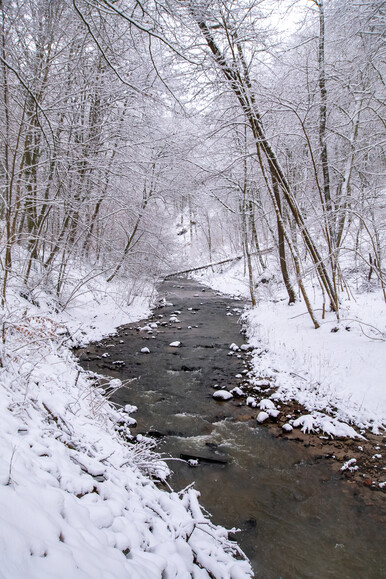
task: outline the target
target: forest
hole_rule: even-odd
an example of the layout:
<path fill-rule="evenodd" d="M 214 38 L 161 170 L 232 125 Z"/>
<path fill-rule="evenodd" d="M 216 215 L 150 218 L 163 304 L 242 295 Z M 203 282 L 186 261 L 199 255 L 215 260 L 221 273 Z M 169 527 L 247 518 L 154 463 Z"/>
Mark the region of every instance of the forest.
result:
<path fill-rule="evenodd" d="M 103 454 L 109 454 L 117 423 L 130 427 L 131 419 L 112 407 L 102 417 L 103 397 L 98 388 L 92 396 L 76 394 L 78 388 L 90 392 L 90 378 L 77 367 L 69 349 L 101 338 L 123 323 L 144 319 L 154 305 L 159 281 L 178 272 L 189 273 L 216 289 L 231 294 L 236 286 L 250 307 L 249 322 L 251 341 L 256 327 L 269 348 L 311 368 L 312 388 L 290 386 L 292 396 L 307 406 L 317 389 L 315 411 L 330 409 L 335 418 L 377 434 L 385 429 L 384 395 L 381 385 L 384 363 L 386 285 L 385 90 L 385 2 L 381 0 L 0 0 L 0 282 L 2 415 L 6 426 L 2 446 L 7 449 L 0 473 L 0 502 L 6 504 L 17 470 L 20 424 L 49 425 L 66 433 L 64 454 L 82 446 L 73 432 L 84 432 L 95 442 L 80 470 L 97 477 Z M 187 526 L 181 548 L 174 536 L 170 576 L 158 561 L 154 563 L 133 557 L 134 577 L 177 577 L 181 555 L 188 577 L 250 577 L 251 569 L 235 547 L 223 540 L 222 529 L 213 525 L 209 534 L 214 566 L 203 556 L 204 532 L 187 556 L 182 555 L 202 514 L 193 490 L 182 498 L 172 495 L 159 532 L 163 541 L 173 525 Z M 145 462 L 141 476 L 159 477 L 160 464 L 146 443 L 128 460 L 121 442 L 116 442 L 122 465 L 128 463 L 140 504 L 147 504 L 146 483 L 132 472 Z M 7 578 L 59 576 L 56 558 L 52 568 L 9 566 Z M 16 550 L 45 557 L 46 546 L 31 547 L 34 539 L 16 538 Z M 100 577 L 81 557 L 68 570 L 75 577 Z M 113 577 L 125 577 L 127 563 L 106 551 L 106 568 L 114 563 Z M 78 480 L 64 489 L 78 500 L 91 483 Z M 19 479 L 25 481 L 34 469 L 33 460 L 26 457 Z M 127 535 L 144 537 L 149 532 L 142 520 Z M 8 522 L 18 518 L 24 507 L 17 496 Z M 71 417 L 66 395 L 80 403 L 78 415 Z M 80 540 L 62 529 L 58 535 L 61 543 Z M 335 399 L 324 383 L 336 374 Z M 375 390 L 362 392 L 365 372 Z M 355 385 L 354 357 L 363 356 Z M 336 349 L 337 362 L 324 355 L 324 348 Z M 100 447 L 94 421 L 105 428 Z M 47 451 L 53 457 L 57 438 L 53 435 Z M 108 546 L 126 552 L 116 537 Z M 375 344 L 368 355 L 361 338 Z M 0 550 L 7 533 L 5 523 L 0 534 Z M 328 333 L 325 346 L 318 341 L 323 330 Z M 346 337 L 334 347 L 335 332 Z M 129 509 L 126 496 L 122 495 L 122 509 Z M 42 443 L 41 432 L 30 446 Z M 343 360 L 352 347 L 351 363 Z M 47 506 L 57 500 L 47 493 Z M 35 490 L 26 492 L 32 505 Z M 369 400 L 368 414 L 360 400 Z M 43 536 L 50 524 L 42 522 Z M 345 373 L 341 394 L 338 383 Z M 295 317 L 304 325 L 293 326 Z"/>
<path fill-rule="evenodd" d="M 62 307 L 67 303 L 62 291 L 72 263 L 82 267 L 85 279 L 103 272 L 111 282 L 117 275 L 153 279 L 169 269 L 177 223 L 180 234 L 206 253 L 205 262 L 244 254 L 250 280 L 251 301 L 255 304 L 254 285 L 266 266 L 260 249 L 273 247 L 290 303 L 295 301 L 298 286 L 316 328 L 319 324 L 307 294 L 307 279 L 321 288 L 324 308 L 334 310 L 339 320 L 339 295 L 350 290 L 348 277 L 357 271 L 378 283 L 386 298 L 383 265 L 385 215 L 382 148 L 384 135 L 383 2 L 321 2 L 310 0 L 302 2 L 134 2 L 35 0 L 2 3 L 1 70 L 1 132 L 2 304 L 6 302 L 8 286 L 15 283 L 31 298 L 38 289 L 30 271 L 39 271 L 40 285 L 51 290 Z"/>

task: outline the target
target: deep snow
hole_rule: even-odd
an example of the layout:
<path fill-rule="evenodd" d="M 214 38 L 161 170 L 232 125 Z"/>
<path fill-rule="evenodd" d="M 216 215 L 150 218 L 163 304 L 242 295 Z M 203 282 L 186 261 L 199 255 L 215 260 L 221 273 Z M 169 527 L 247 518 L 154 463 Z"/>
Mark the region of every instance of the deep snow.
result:
<path fill-rule="evenodd" d="M 148 296 L 125 303 L 123 288 L 107 286 L 99 278 L 83 287 L 80 295 L 73 297 L 65 312 L 55 313 L 52 299 L 41 291 L 33 304 L 15 291 L 9 293 L 6 311 L 2 312 L 4 336 L 1 352 L 0 387 L 0 579 L 58 579 L 62 578 L 87 579 L 202 577 L 243 578 L 252 576 L 250 565 L 222 527 L 214 526 L 200 508 L 197 492 L 191 487 L 180 492 L 162 490 L 155 481 L 168 475 L 168 467 L 152 449 L 152 443 L 144 437 L 134 444 L 130 432 L 134 407 L 114 408 L 103 395 L 98 378 L 80 369 L 69 348 L 100 338 L 118 325 L 143 318 L 148 313 L 152 287 Z M 110 382 L 110 389 L 125 386 L 115 379 Z"/>

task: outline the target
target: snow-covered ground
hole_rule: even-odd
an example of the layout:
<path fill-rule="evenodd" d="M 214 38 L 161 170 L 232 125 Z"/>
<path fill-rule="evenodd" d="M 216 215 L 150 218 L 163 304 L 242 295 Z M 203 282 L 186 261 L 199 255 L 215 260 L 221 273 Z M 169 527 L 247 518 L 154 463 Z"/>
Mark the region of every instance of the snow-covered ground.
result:
<path fill-rule="evenodd" d="M 96 377 L 80 369 L 69 348 L 101 338 L 119 325 L 144 318 L 150 310 L 154 288 L 142 286 L 140 293 L 118 284 L 107 284 L 98 276 L 84 284 L 75 272 L 64 296 L 66 307 L 63 311 L 50 295 L 41 289 L 28 296 L 11 285 L 6 307 L 2 312 L 2 331 L 0 379 L 0 579 L 115 578 L 251 577 L 251 567 L 222 527 L 214 526 L 200 508 L 196 490 L 189 488 L 180 492 L 163 490 L 159 482 L 167 476 L 168 468 L 153 449 L 150 440 L 134 441 L 130 432 L 134 407 L 116 409 L 106 399 Z M 271 416 L 279 400 L 296 399 L 304 405 L 309 414 L 297 418 L 293 425 L 307 430 L 318 429 L 333 435 L 350 435 L 350 427 L 343 422 L 380 431 L 386 426 L 386 405 L 385 306 L 380 292 L 357 293 L 354 299 L 343 298 L 340 324 L 328 313 L 319 330 L 314 329 L 301 301 L 288 308 L 280 286 L 273 279 L 257 288 L 258 306 L 245 314 L 249 341 L 254 348 L 252 384 L 268 378 L 276 388 L 270 399 L 259 402 L 259 416 Z M 198 276 L 201 281 L 225 293 L 249 297 L 241 262 L 224 268 L 221 274 L 205 272 Z M 125 387 L 118 380 L 111 380 L 110 388 Z"/>
<path fill-rule="evenodd" d="M 370 427 L 377 433 L 386 427 L 386 307 L 380 289 L 370 292 L 357 292 L 349 298 L 342 293 L 341 322 L 337 323 L 335 315 L 329 312 L 322 321 L 320 311 L 316 311 L 321 323 L 320 329 L 315 330 L 306 310 L 304 303 L 300 301 L 289 308 L 280 284 L 271 279 L 268 283 L 260 283 L 257 290 L 258 307 L 249 310 L 245 316 L 249 341 L 255 348 L 253 359 L 254 374 L 258 378 L 271 378 L 277 388 L 274 397 L 278 400 L 296 399 L 309 411 L 314 413 L 316 428 L 318 421 L 317 411 L 324 411 L 341 421 L 352 423 L 361 428 Z M 222 274 L 205 270 L 194 277 L 222 292 L 248 298 L 249 290 L 242 263 L 238 262 L 222 269 Z M 322 307 L 320 297 L 312 291 L 315 309 Z"/>
<path fill-rule="evenodd" d="M 108 291 L 105 283 L 96 278 L 72 296 L 69 288 L 69 302 L 64 312 L 55 311 L 54 300 L 42 291 L 27 299 L 11 288 L 6 308 L 2 313 L 3 341 L 1 346 L 0 391 L 0 579 L 7 579 L 82 579 L 222 577 L 235 579 L 252 576 L 251 568 L 235 544 L 228 540 L 227 530 L 212 524 L 199 505 L 197 492 L 192 487 L 180 492 L 163 490 L 157 481 L 165 478 L 169 469 L 153 450 L 149 439 L 134 443 L 130 433 L 134 407 L 114 408 L 103 395 L 97 379 L 80 369 L 68 347 L 103 337 L 118 325 L 143 317 L 148 310 L 152 287 L 146 297 L 127 299 L 127 289 L 110 284 Z M 119 380 L 111 380 L 110 388 L 123 387 Z"/>

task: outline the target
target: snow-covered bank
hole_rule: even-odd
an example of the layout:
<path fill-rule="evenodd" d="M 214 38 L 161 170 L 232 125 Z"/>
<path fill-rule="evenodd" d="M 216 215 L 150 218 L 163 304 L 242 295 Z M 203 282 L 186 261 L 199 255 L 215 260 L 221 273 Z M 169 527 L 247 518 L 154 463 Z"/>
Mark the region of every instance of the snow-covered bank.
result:
<path fill-rule="evenodd" d="M 327 315 L 319 330 L 315 331 L 304 311 L 304 304 L 299 303 L 289 309 L 285 302 L 263 304 L 248 313 L 249 337 L 251 344 L 261 349 L 266 347 L 270 350 L 254 358 L 254 368 L 256 373 L 272 372 L 273 368 L 282 370 L 276 381 L 278 399 L 296 399 L 309 410 L 325 410 L 341 420 L 353 423 L 361 427 L 371 427 L 376 432 L 386 424 L 386 342 L 379 337 L 384 330 L 385 306 L 380 295 L 358 296 L 356 304 L 344 303 L 341 309 L 342 319 L 338 325 L 332 314 Z M 379 325 L 383 323 L 382 331 Z"/>
<path fill-rule="evenodd" d="M 341 307 L 341 322 L 337 324 L 335 315 L 329 312 L 321 323 L 321 328 L 315 331 L 302 301 L 289 308 L 280 285 L 271 281 L 260 285 L 257 291 L 258 305 L 246 314 L 248 338 L 255 349 L 253 368 L 255 376 L 272 378 L 276 387 L 275 398 L 283 401 L 294 399 L 301 403 L 309 411 L 326 411 L 339 420 L 355 424 L 360 427 L 371 427 L 375 433 L 386 427 L 386 307 L 381 292 L 357 293 L 350 299 L 343 296 Z M 204 272 L 196 278 L 218 290 L 247 298 L 249 294 L 247 281 L 243 274 L 242 264 L 238 263 L 223 269 L 223 273 Z M 321 306 L 318 296 L 314 296 L 316 308 Z"/>
<path fill-rule="evenodd" d="M 142 317 L 149 307 L 149 299 L 132 299 L 130 307 L 118 286 L 107 292 L 103 282 L 94 280 L 92 285 L 84 286 L 81 294 L 72 298 L 65 312 L 55 312 L 50 298 L 41 291 L 34 303 L 17 293 L 10 294 L 3 316 L 4 339 L 1 352 L 2 366 L 0 370 L 0 446 L 0 575 L 1 579 L 104 578 L 219 577 L 230 578 L 249 577 L 253 573 L 236 545 L 228 540 L 226 530 L 213 525 L 200 508 L 196 491 L 167 492 L 159 488 L 153 479 L 166 477 L 167 467 L 149 447 L 149 441 L 130 443 L 131 407 L 117 410 L 106 400 L 94 377 L 80 369 L 68 346 L 99 338 L 117 325 Z M 110 387 L 119 387 L 119 381 L 113 380 Z"/>

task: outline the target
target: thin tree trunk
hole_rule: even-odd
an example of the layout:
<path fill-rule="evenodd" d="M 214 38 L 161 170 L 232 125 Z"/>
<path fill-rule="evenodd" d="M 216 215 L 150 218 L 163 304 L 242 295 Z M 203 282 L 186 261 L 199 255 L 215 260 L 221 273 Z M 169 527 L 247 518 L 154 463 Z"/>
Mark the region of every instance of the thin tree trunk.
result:
<path fill-rule="evenodd" d="M 3 88 L 3 96 L 5 116 L 5 132 L 4 155 L 5 179 L 6 184 L 5 201 L 6 237 L 6 242 L 4 262 L 4 273 L 1 300 L 1 305 L 3 307 L 6 300 L 8 277 L 12 267 L 12 252 L 11 227 L 11 207 L 12 205 L 9 168 L 9 152 L 10 130 L 9 107 L 8 76 L 7 66 L 5 66 L 6 48 L 6 37 L 4 11 L 1 3 L 2 20 L 1 37 L 1 45 L 2 61 L 1 65 Z M 3 217 L 4 212 L 2 204 L 1 209 L 1 217 Z"/>
<path fill-rule="evenodd" d="M 132 231 L 128 239 L 125 247 L 121 257 L 113 272 L 106 281 L 111 282 L 116 276 L 120 270 L 129 252 L 132 248 L 132 246 L 145 210 L 149 200 L 151 196 L 144 198 L 141 209 L 134 226 Z"/>
<path fill-rule="evenodd" d="M 289 304 L 296 302 L 296 295 L 291 282 L 288 270 L 285 247 L 285 238 L 283 226 L 284 226 L 281 203 L 279 185 L 277 181 L 275 173 L 271 171 L 272 184 L 273 192 L 278 209 L 277 220 L 278 243 L 280 266 L 284 283 L 286 288 L 289 300 Z"/>
<path fill-rule="evenodd" d="M 256 251 L 259 263 L 263 271 L 267 268 L 262 257 L 260 249 L 260 246 L 257 233 L 254 211 L 253 206 L 253 202 L 249 200 L 249 206 L 248 208 L 250 220 L 250 225 L 252 233 L 252 238 Z"/>

